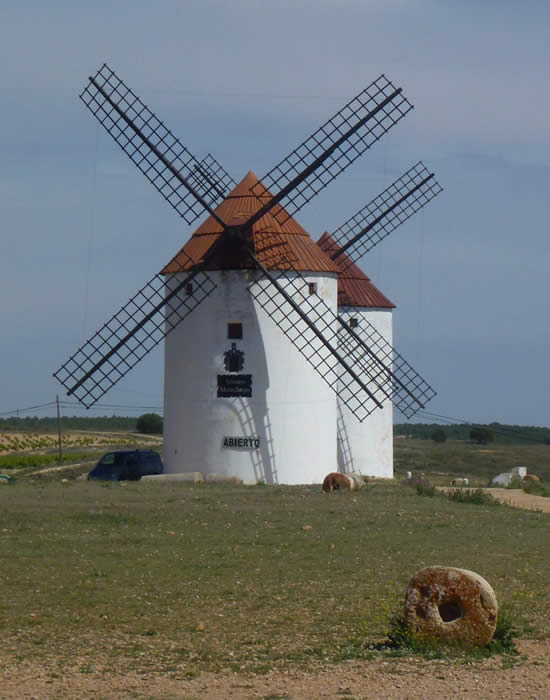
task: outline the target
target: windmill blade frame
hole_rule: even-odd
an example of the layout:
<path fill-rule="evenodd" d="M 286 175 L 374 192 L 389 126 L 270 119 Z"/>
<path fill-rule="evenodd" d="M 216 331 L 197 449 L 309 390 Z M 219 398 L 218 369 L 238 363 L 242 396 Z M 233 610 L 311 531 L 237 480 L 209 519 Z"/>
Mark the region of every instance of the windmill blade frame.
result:
<path fill-rule="evenodd" d="M 281 284 L 255 259 L 257 266 L 274 285 L 276 292 L 272 297 L 265 288 L 257 292 L 258 282 L 253 282 L 248 289 L 254 298 L 335 392 L 342 401 L 361 422 L 387 399 L 409 419 L 436 396 L 436 392 L 410 364 L 382 335 L 370 322 L 363 318 L 359 327 L 352 328 L 341 314 L 335 314 L 320 297 L 305 294 L 309 284 L 305 277 L 294 267 L 288 258 L 282 257 L 278 261 L 278 267 L 294 274 L 294 281 L 286 280 L 291 290 L 299 295 L 307 311 L 298 307 Z M 334 370 L 330 376 L 326 374 L 326 356 L 317 353 L 313 344 L 306 340 L 307 336 L 298 329 L 304 325 L 310 328 L 312 323 L 335 351 L 332 355 L 345 367 L 359 368 L 347 379 L 339 385 Z M 377 406 L 366 409 L 357 405 L 356 399 L 350 396 L 349 387 L 355 385 Z M 362 316 L 361 310 L 355 307 L 346 307 L 346 313 L 352 316 Z M 285 305 L 291 308 L 292 314 L 284 315 Z"/>
<path fill-rule="evenodd" d="M 347 344 L 347 354 L 354 364 L 359 356 L 364 358 L 357 371 L 343 355 L 338 346 L 338 332 L 342 322 L 321 297 L 308 294 L 309 281 L 287 261 L 287 272 L 292 272 L 293 278 L 276 278 L 255 258 L 262 276 L 271 283 L 271 287 L 262 286 L 257 279 L 249 285 L 248 290 L 259 305 L 357 418 L 361 422 L 375 410 L 382 407 L 384 401 L 391 396 L 392 372 L 383 366 L 373 353 L 366 353 L 362 342 L 351 335 Z M 299 305 L 293 296 L 300 299 Z"/>
<path fill-rule="evenodd" d="M 363 317 L 360 324 L 353 329 L 342 316 L 338 315 L 341 328 L 341 336 L 344 340 L 340 347 L 346 348 L 346 336 L 352 335 L 356 341 L 351 346 L 354 362 L 358 344 L 376 357 L 384 371 L 389 373 L 391 377 L 391 386 L 390 399 L 393 405 L 408 418 L 412 417 L 415 413 L 424 408 L 427 403 L 438 394 L 428 383 L 412 366 L 383 336 L 372 324 Z M 346 314 L 360 318 L 362 309 L 351 307 L 346 307 Z"/>
<path fill-rule="evenodd" d="M 94 76 L 90 76 L 88 84 L 80 95 L 81 100 L 100 123 L 152 184 L 189 225 L 204 213 L 204 209 L 216 207 L 228 190 L 233 188 L 236 184 L 224 168 L 209 153 L 201 162 L 189 151 L 126 84 L 104 63 Z"/>
<path fill-rule="evenodd" d="M 74 395 L 87 409 L 92 406 L 154 348 L 213 292 L 216 286 L 212 279 L 203 272 L 197 270 L 189 273 L 167 294 L 164 276 L 158 273 L 143 287 L 90 338 L 55 372 L 54 376 L 67 390 L 67 395 Z M 165 306 L 170 311 L 166 315 Z"/>
<path fill-rule="evenodd" d="M 260 179 L 261 185 L 251 189 L 254 195 L 262 196 L 266 189 L 277 192 L 274 198 L 283 208 L 275 217 L 281 224 L 299 210 L 387 132 L 414 107 L 402 93 L 402 88 L 396 88 L 386 76 L 382 74 L 327 121 L 264 176 Z"/>
<path fill-rule="evenodd" d="M 345 169 L 409 111 L 412 106 L 385 76 L 381 76 L 349 103 L 268 174 L 268 178 L 281 189 L 246 221 L 236 226 L 230 227 L 213 211 L 224 191 L 229 177 L 211 156 L 199 162 L 105 63 L 81 95 L 81 99 L 130 158 L 186 221 L 191 222 L 203 211 L 209 212 L 222 228 L 219 238 L 199 261 L 192 261 L 192 271 L 186 268 L 184 280 L 165 296 L 161 294 L 165 281 L 162 275 L 157 275 L 124 306 L 53 375 L 85 405 L 91 405 L 123 377 L 214 290 L 215 284 L 204 272 L 205 265 L 228 239 L 233 245 L 241 245 L 284 302 L 308 329 L 314 333 L 348 378 L 343 382 L 341 369 L 337 374 L 341 389 L 339 395 L 361 421 L 387 397 L 388 371 L 375 361 L 376 371 L 363 363 L 361 367 L 373 387 L 373 392 L 340 354 L 334 340 L 326 338 L 256 257 L 247 242 L 247 233 L 259 219 L 274 208 L 274 217 L 288 217 L 280 202 L 289 202 L 295 212 Z M 315 312 L 317 323 L 321 322 L 321 308 L 331 321 L 322 326 L 326 332 L 338 319 L 324 302 L 318 299 L 316 304 L 309 303 L 309 313 Z M 182 291 L 195 279 L 199 280 L 199 293 L 192 300 L 181 298 Z M 273 301 L 268 295 L 259 302 L 268 314 Z M 300 349 L 314 367 L 321 356 L 307 355 L 304 344 Z M 271 312 L 280 316 L 281 308 L 276 306 Z M 159 314 L 168 304 L 169 314 Z M 263 183 L 257 195 L 266 193 Z M 365 407 L 369 401 L 374 405 L 370 410 Z M 284 332 L 296 343 L 288 329 Z"/>
<path fill-rule="evenodd" d="M 328 241 L 319 242 L 322 248 L 333 260 L 337 260 L 343 270 L 356 262 L 437 195 L 444 190 L 423 163 L 419 161 L 370 202 L 352 216 L 330 235 L 333 244 Z M 335 252 L 333 243 L 338 248 Z"/>

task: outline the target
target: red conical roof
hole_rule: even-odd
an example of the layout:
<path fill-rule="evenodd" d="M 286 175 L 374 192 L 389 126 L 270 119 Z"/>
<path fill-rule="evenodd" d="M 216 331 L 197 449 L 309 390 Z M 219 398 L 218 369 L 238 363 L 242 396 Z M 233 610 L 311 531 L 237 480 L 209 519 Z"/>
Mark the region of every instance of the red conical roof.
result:
<path fill-rule="evenodd" d="M 338 267 L 338 306 L 390 308 L 395 308 L 394 304 L 382 293 L 347 255 L 344 253 L 333 261 Z M 318 241 L 318 245 L 329 257 L 341 249 L 326 231 Z"/>
<path fill-rule="evenodd" d="M 255 223 L 248 235 L 248 243 L 264 266 L 269 269 L 289 269 L 287 259 L 296 270 L 303 271 L 338 273 L 338 267 L 319 247 L 302 227 L 291 216 L 281 225 L 275 217 L 279 213 L 285 213 L 278 204 Z M 271 193 L 266 189 L 259 198 L 249 190 L 261 182 L 253 172 L 249 171 L 245 177 L 229 195 L 220 203 L 214 212 L 229 226 L 236 226 L 245 222 L 272 198 Z M 201 261 L 207 252 L 218 239 L 223 230 L 214 217 L 209 216 L 199 227 L 184 246 L 162 271 L 163 275 L 188 270 Z M 254 264 L 244 250 L 229 240 L 208 262 L 205 270 L 254 268 Z M 261 187 L 256 187 L 256 191 L 261 191 Z"/>

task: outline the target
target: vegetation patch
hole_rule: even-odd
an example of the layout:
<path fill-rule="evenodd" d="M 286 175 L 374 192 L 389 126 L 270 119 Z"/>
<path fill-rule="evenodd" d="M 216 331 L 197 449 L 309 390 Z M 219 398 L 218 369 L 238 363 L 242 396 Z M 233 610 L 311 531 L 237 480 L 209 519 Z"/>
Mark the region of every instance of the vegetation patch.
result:
<path fill-rule="evenodd" d="M 543 444 L 550 445 L 550 428 L 534 426 L 524 426 L 503 424 L 496 422 L 485 425 L 476 425 L 469 423 L 461 423 L 440 425 L 440 423 L 407 423 L 394 425 L 394 434 L 411 438 L 425 440 L 434 439 L 433 434 L 443 432 L 447 439 L 453 440 L 472 441 L 476 442 L 480 437 L 483 442 L 487 436 L 487 430 L 491 435 L 489 441 L 493 440 L 497 443 L 510 445 L 515 444 L 523 445 L 530 444 Z"/>
<path fill-rule="evenodd" d="M 485 490 L 480 488 L 472 489 L 457 488 L 449 490 L 446 494 L 447 498 L 451 501 L 459 503 L 469 503 L 477 505 L 492 506 L 501 505 L 501 501 L 490 493 Z"/>
<path fill-rule="evenodd" d="M 407 625 L 402 611 L 393 614 L 390 620 L 389 630 L 386 641 L 380 645 L 381 649 L 401 655 L 417 654 L 429 659 L 451 657 L 455 656 L 478 658 L 484 658 L 496 654 L 503 654 L 518 655 L 518 651 L 514 641 L 517 632 L 507 612 L 503 610 L 499 612 L 496 630 L 491 642 L 486 647 L 478 647 L 459 642 L 451 643 L 425 637 L 413 631 Z"/>
<path fill-rule="evenodd" d="M 533 481 L 527 481 L 523 480 L 521 483 L 521 489 L 526 493 L 542 497 L 549 498 L 550 496 L 550 490 L 543 485 L 539 482 Z"/>

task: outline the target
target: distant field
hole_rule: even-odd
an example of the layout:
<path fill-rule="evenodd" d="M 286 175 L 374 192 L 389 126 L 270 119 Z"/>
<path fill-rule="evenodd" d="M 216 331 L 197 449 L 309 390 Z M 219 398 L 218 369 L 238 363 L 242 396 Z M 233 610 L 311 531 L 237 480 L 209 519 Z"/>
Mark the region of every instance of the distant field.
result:
<path fill-rule="evenodd" d="M 101 447 L 110 446 L 114 444 L 123 446 L 132 445 L 137 441 L 141 443 L 159 442 L 160 437 L 133 434 L 125 432 L 93 432 L 79 431 L 79 432 L 62 433 L 62 448 Z M 0 454 L 4 454 L 16 452 L 38 452 L 57 449 L 58 443 L 58 436 L 50 433 L 16 432 L 0 432 Z"/>
<path fill-rule="evenodd" d="M 543 481 L 550 483 L 550 445 L 508 444 L 491 443 L 487 445 L 481 445 L 459 440 L 449 440 L 444 443 L 435 443 L 431 440 L 396 438 L 394 442 L 394 468 L 397 476 L 403 476 L 406 471 L 424 473 L 437 483 L 448 483 L 448 476 L 467 476 L 471 478 L 474 485 L 486 486 L 492 477 L 517 465 L 524 465 L 528 467 L 528 472 L 540 476 Z"/>
<path fill-rule="evenodd" d="M 422 566 L 440 564 L 470 568 L 487 578 L 523 635 L 550 638 L 550 558 L 548 552 L 550 516 L 498 506 L 488 507 L 454 503 L 443 497 L 421 497 L 411 487 L 381 482 L 355 493 L 322 494 L 320 487 L 277 487 L 130 483 L 126 485 L 88 482 L 35 482 L 21 479 L 13 485 L 0 486 L 0 627 L 3 649 L 17 660 L 33 659 L 61 672 L 64 665 L 78 663 L 83 673 L 97 671 L 156 670 L 188 677 L 204 670 L 267 670 L 273 667 L 314 666 L 322 659 L 336 662 L 362 653 L 357 641 L 376 642 L 385 637 L 390 613 L 401 605 L 408 579 Z"/>
<path fill-rule="evenodd" d="M 114 432 L 102 431 L 74 431 L 62 433 L 63 464 L 84 463 L 81 469 L 69 470 L 62 475 L 69 478 L 78 476 L 82 471 L 87 471 L 100 455 L 112 449 L 145 447 L 162 449 L 162 438 L 158 436 L 144 435 L 121 431 Z M 14 432 L 0 432 L 0 473 L 15 474 L 20 478 L 39 469 L 52 467 L 58 465 L 58 437 L 54 433 Z"/>

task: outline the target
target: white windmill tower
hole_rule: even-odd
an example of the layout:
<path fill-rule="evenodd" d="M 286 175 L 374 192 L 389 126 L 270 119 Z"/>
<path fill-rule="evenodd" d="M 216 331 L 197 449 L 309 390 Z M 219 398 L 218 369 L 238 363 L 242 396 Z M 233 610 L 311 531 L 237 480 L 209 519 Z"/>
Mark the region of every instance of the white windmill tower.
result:
<path fill-rule="evenodd" d="M 336 462 L 336 444 L 334 438 L 336 406 L 334 393 L 320 375 L 294 348 L 248 289 L 254 284 L 265 289 L 265 281 L 245 249 L 225 245 L 204 267 L 217 288 L 203 303 L 200 311 L 178 326 L 165 340 L 165 383 L 164 460 L 166 472 L 181 472 L 187 464 L 203 474 L 220 473 L 241 478 L 246 482 L 310 483 L 320 481 Z M 337 288 L 337 267 L 292 217 L 280 224 L 269 211 L 249 229 L 248 240 L 258 259 L 270 273 L 292 293 L 298 304 L 307 295 L 324 301 L 335 316 Z M 193 261 L 223 235 L 223 227 L 211 215 L 201 225 L 182 249 L 164 269 L 169 290 L 179 284 L 193 267 Z M 215 213 L 229 225 L 237 225 L 256 213 L 271 197 L 270 192 L 258 197 L 250 193 L 259 183 L 258 178 L 251 171 L 217 208 Z M 312 350 L 333 367 L 335 360 L 307 330 L 307 341 Z M 284 262 L 292 259 L 293 270 Z M 194 293 L 191 282 L 186 292 Z"/>
<path fill-rule="evenodd" d="M 206 211 L 209 216 L 179 253 L 53 375 L 88 408 L 166 337 L 165 399 L 165 459 L 168 471 L 224 471 L 246 479 L 298 483 L 321 480 L 325 472 L 336 467 L 336 398 L 360 422 L 390 400 L 413 412 L 435 393 L 409 365 L 393 367 L 391 343 L 380 344 L 375 328 L 352 329 L 336 308 L 338 269 L 330 259 L 352 251 L 375 224 L 346 241 L 335 238 L 342 251 L 328 256 L 291 217 L 405 115 L 412 106 L 384 75 L 379 77 L 260 180 L 250 172 L 238 186 L 210 155 L 199 162 L 105 64 L 90 81 L 80 98 L 142 172 L 189 224 Z M 401 200 L 432 196 L 423 183 L 416 183 Z M 387 218 L 396 204 L 376 218 Z"/>
<path fill-rule="evenodd" d="M 372 413 L 366 421 L 360 423 L 346 405 L 339 401 L 337 406 L 338 462 L 339 471 L 346 473 L 358 473 L 387 478 L 393 477 L 393 403 L 408 418 L 434 396 L 433 390 L 424 383 L 405 360 L 393 347 L 393 310 L 395 306 L 372 282 L 353 260 L 358 260 L 443 190 L 422 162 L 418 162 L 331 234 L 325 232 L 317 243 L 338 266 L 338 314 L 358 336 L 369 337 L 369 345 L 380 361 L 391 366 L 393 375 L 391 394 L 379 410 Z"/>
<path fill-rule="evenodd" d="M 337 402 L 337 429 L 338 451 L 337 455 L 338 471 L 345 473 L 359 473 L 371 476 L 387 478 L 393 477 L 393 403 L 387 399 L 378 411 L 373 412 L 366 421 L 359 422 L 343 403 Z M 339 258 L 338 295 L 338 313 L 350 327 L 358 332 L 365 327 L 373 329 L 391 346 L 393 339 L 393 322 L 392 313 L 395 306 L 371 281 L 365 273 L 355 264 L 345 265 L 349 258 Z M 324 234 L 318 243 L 322 246 L 327 246 L 331 240 L 329 234 Z"/>

